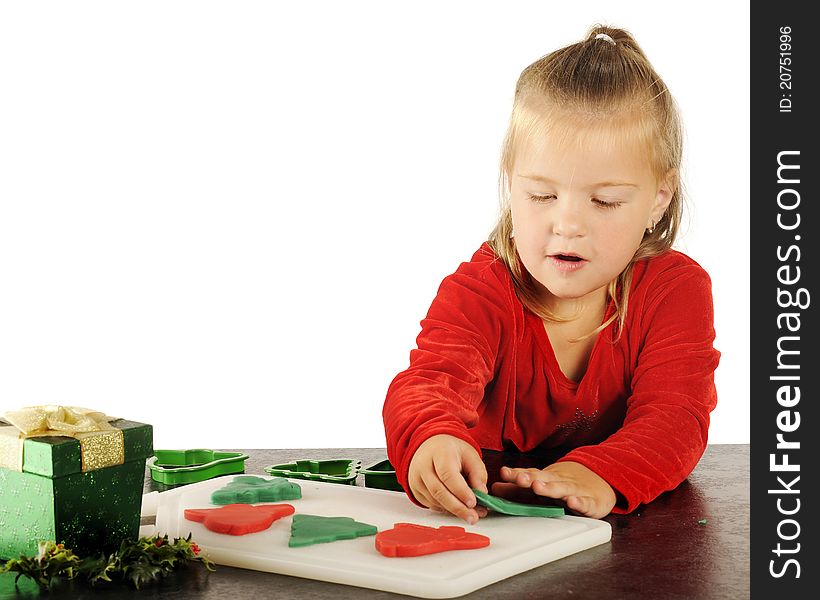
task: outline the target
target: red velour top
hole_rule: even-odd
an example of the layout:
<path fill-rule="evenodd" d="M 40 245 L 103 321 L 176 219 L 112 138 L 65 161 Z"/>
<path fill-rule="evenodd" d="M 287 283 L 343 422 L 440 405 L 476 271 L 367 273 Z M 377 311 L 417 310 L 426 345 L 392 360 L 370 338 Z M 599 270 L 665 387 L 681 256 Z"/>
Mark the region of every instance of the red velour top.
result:
<path fill-rule="evenodd" d="M 676 487 L 690 474 L 706 448 L 710 412 L 716 405 L 714 374 L 721 353 L 714 349 L 713 309 L 710 277 L 694 260 L 675 250 L 634 264 L 627 314 L 621 338 L 614 342 L 617 320 L 597 336 L 584 377 L 577 383 L 565 377 L 559 366 L 541 319 L 521 304 L 506 266 L 485 242 L 469 261 L 443 280 L 426 316 L 407 370 L 398 374 L 389 387 L 383 409 L 388 455 L 400 483 L 412 498 L 407 481 L 409 462 L 420 444 L 433 435 L 446 434 L 465 440 L 481 452 L 481 448 L 524 452 L 557 447 L 571 449 L 562 459 L 581 463 L 610 483 L 619 498 L 613 512 L 626 513 Z M 612 314 L 615 305 L 610 301 L 604 321 Z"/>

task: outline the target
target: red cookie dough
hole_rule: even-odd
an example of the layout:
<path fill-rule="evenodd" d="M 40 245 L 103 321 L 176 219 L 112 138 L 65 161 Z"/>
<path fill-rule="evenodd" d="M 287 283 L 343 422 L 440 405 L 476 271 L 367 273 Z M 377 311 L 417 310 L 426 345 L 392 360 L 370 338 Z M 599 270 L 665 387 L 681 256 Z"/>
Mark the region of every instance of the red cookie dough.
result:
<path fill-rule="evenodd" d="M 377 550 L 386 557 L 403 557 L 418 556 L 451 550 L 474 549 L 488 546 L 491 542 L 488 537 L 478 534 L 466 532 L 464 528 L 456 526 L 442 526 L 437 528 L 407 523 L 396 523 L 393 528 L 376 534 L 375 545 Z"/>
<path fill-rule="evenodd" d="M 277 519 L 293 514 L 295 510 L 293 506 L 288 504 L 279 504 L 254 506 L 246 504 L 231 504 L 215 509 L 185 509 L 184 514 L 185 519 L 198 522 L 202 522 L 205 527 L 214 532 L 232 535 L 243 535 L 260 531 L 267 529 Z"/>

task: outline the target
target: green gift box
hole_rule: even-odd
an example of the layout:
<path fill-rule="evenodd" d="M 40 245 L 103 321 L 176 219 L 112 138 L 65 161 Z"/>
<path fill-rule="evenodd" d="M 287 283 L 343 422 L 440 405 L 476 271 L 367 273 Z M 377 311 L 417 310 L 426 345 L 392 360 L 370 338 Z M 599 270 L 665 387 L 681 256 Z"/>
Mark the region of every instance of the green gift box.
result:
<path fill-rule="evenodd" d="M 18 558 L 20 554 L 35 555 L 41 540 L 54 540 L 81 555 L 109 552 L 118 547 L 124 538 L 136 539 L 139 532 L 141 503 L 146 459 L 153 454 L 153 430 L 151 425 L 120 419 L 110 421 L 110 425 L 117 430 L 116 435 L 85 439 L 63 436 L 30 437 L 22 440 L 22 471 L 0 465 L 0 559 Z M 112 463 L 105 455 L 118 456 L 121 463 L 98 468 L 94 465 Z M 10 427 L 1 420 L 0 427 Z"/>

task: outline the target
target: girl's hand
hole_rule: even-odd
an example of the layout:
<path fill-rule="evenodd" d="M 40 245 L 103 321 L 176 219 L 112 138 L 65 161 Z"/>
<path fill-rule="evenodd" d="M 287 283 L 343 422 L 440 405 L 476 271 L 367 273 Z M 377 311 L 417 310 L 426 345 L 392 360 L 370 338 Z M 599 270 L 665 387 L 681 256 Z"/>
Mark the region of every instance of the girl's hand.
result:
<path fill-rule="evenodd" d="M 607 482 L 588 468 L 578 463 L 568 461 L 553 464 L 542 470 L 532 468 L 528 469 L 502 467 L 500 473 L 503 482 L 493 484 L 493 494 L 513 500 L 517 497 L 522 499 L 525 488 L 540 496 L 562 500 L 569 509 L 583 516 L 599 519 L 609 514 L 616 503 L 616 494 Z"/>
<path fill-rule="evenodd" d="M 465 441 L 450 435 L 435 435 L 421 444 L 413 456 L 409 467 L 408 478 L 409 487 L 415 498 L 422 504 L 434 510 L 449 512 L 465 520 L 470 524 L 475 524 L 479 518 L 487 515 L 487 508 L 477 505 L 475 496 L 470 488 L 474 488 L 486 492 L 487 473 L 484 464 L 475 449 Z M 462 473 L 467 475 L 468 484 Z"/>

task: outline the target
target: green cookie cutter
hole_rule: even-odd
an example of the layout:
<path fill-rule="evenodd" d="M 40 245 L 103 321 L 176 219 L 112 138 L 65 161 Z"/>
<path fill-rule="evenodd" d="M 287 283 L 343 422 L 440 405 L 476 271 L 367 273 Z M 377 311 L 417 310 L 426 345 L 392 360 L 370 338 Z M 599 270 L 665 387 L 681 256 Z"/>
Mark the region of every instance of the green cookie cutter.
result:
<path fill-rule="evenodd" d="M 473 491 L 477 499 L 478 503 L 497 512 L 509 515 L 520 516 L 545 517 L 555 517 L 564 516 L 565 512 L 563 507 L 532 505 L 514 502 L 507 500 L 473 489 Z"/>
<path fill-rule="evenodd" d="M 271 475 L 298 479 L 355 485 L 357 475 L 361 467 L 361 461 L 344 459 L 330 460 L 315 460 L 305 459 L 289 463 L 273 465 L 264 468 L 265 472 Z"/>
<path fill-rule="evenodd" d="M 383 460 L 359 471 L 364 477 L 365 487 L 382 489 L 402 492 L 404 491 L 397 479 L 395 469 L 389 460 Z"/>
<path fill-rule="evenodd" d="M 250 456 L 237 452 L 222 452 L 206 449 L 189 449 L 187 450 L 155 450 L 154 455 L 147 460 L 146 465 L 150 471 L 153 480 L 163 484 L 172 485 L 180 485 L 198 482 L 220 476 L 239 473 L 244 473 L 244 462 Z"/>

